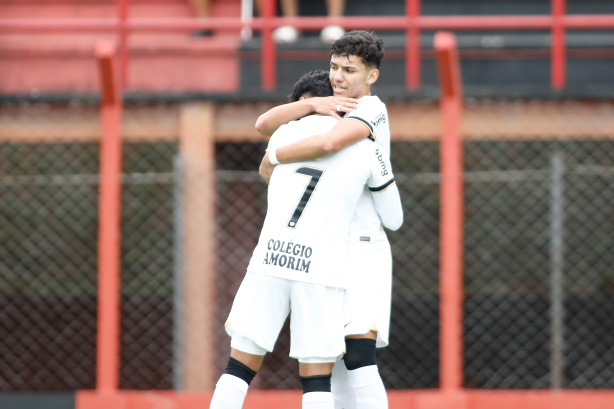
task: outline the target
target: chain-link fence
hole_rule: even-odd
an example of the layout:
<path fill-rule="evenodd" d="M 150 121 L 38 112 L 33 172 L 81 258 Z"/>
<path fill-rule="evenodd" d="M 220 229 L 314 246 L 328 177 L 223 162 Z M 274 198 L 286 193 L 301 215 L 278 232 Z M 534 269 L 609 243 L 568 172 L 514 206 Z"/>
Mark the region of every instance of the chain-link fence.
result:
<path fill-rule="evenodd" d="M 610 267 L 614 257 L 614 140 L 521 141 L 497 140 L 496 135 L 488 141 L 464 141 L 465 181 L 465 287 L 464 336 L 465 386 L 477 388 L 547 388 L 556 384 L 566 388 L 612 388 L 614 367 L 613 274 Z M 266 185 L 258 178 L 257 169 L 265 147 L 263 142 L 216 142 L 214 189 L 203 193 L 206 199 L 215 194 L 214 252 L 215 279 L 210 298 L 203 301 L 212 325 L 200 324 L 201 336 L 213 341 L 213 367 L 187 372 L 185 348 L 186 328 L 185 278 L 186 226 L 202 226 L 198 213 L 185 214 L 186 202 L 194 197 L 186 172 L 177 135 L 169 134 L 166 139 L 125 141 L 123 147 L 122 206 L 121 389 L 181 389 L 190 386 L 189 378 L 203 376 L 204 371 L 219 377 L 229 354 L 229 339 L 222 327 L 255 245 L 266 210 Z M 17 140 L 0 142 L 0 350 L 0 389 L 7 391 L 41 391 L 95 388 L 98 200 L 98 143 L 58 139 L 54 142 L 28 143 Z M 391 158 L 404 205 L 405 223 L 399 231 L 389 233 L 394 259 L 393 303 L 390 347 L 379 350 L 380 371 L 387 387 L 402 389 L 437 388 L 439 380 L 439 145 L 437 141 L 394 141 Z M 297 362 L 288 358 L 288 328 L 283 329 L 274 353 L 268 356 L 253 385 L 259 388 L 298 389 Z M 134 134 L 147 133 L 154 119 L 138 122 L 130 131 Z M 170 103 L 150 112 L 177 111 Z"/>
<path fill-rule="evenodd" d="M 93 387 L 95 380 L 96 287 L 98 146 L 90 143 L 58 143 L 36 144 L 2 143 L 0 149 L 0 347 L 3 352 L 0 364 L 0 390 L 51 390 Z"/>
<path fill-rule="evenodd" d="M 612 294 L 614 251 L 614 142 L 599 140 L 571 141 L 478 142 L 465 144 L 465 235 L 465 324 L 466 386 L 485 388 L 610 388 L 614 387 L 613 310 Z"/>

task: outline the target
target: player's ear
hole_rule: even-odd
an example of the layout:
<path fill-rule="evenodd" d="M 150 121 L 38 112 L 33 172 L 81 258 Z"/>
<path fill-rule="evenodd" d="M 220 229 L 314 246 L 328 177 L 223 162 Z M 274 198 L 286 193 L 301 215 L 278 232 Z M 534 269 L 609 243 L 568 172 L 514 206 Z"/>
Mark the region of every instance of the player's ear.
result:
<path fill-rule="evenodd" d="M 371 85 L 377 81 L 379 74 L 379 70 L 375 68 L 371 69 L 368 75 L 367 80 L 368 85 Z"/>

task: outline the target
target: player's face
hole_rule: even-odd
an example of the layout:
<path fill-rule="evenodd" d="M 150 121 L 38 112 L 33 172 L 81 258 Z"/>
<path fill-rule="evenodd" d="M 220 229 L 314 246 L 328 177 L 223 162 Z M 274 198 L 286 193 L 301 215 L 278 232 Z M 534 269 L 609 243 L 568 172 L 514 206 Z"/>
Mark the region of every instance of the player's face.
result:
<path fill-rule="evenodd" d="M 333 90 L 334 95 L 355 98 L 359 98 L 369 94 L 371 84 L 375 82 L 379 73 L 377 69 L 368 67 L 363 61 L 361 57 L 354 55 L 343 56 L 333 55 L 330 62 L 330 80 Z"/>

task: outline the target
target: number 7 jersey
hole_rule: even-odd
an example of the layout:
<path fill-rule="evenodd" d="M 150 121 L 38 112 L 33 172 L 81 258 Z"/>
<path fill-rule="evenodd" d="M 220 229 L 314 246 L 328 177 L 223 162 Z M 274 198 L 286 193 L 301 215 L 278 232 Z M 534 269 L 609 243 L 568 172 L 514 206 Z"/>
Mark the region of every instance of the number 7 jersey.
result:
<path fill-rule="evenodd" d="M 297 162 L 277 165 L 270 179 L 268 190 L 268 208 L 261 233 L 247 270 L 293 280 L 310 282 L 335 287 L 345 287 L 347 278 L 346 263 L 346 252 L 349 225 L 359 198 L 366 185 L 373 192 L 381 192 L 379 199 L 400 202 L 388 157 L 377 143 L 367 139 L 346 147 L 336 154 L 310 161 Z M 272 138 L 269 146 L 274 148 L 291 143 L 306 137 L 328 131 L 337 121 L 332 117 L 312 115 L 297 121 L 293 121 L 279 128 Z"/>

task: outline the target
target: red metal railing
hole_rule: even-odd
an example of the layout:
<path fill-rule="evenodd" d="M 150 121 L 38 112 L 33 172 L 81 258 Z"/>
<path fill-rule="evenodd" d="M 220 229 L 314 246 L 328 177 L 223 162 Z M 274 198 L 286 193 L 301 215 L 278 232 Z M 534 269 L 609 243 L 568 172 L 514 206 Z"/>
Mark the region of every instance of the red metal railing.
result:
<path fill-rule="evenodd" d="M 122 103 L 114 73 L 114 62 L 115 48 L 109 43 L 100 43 L 96 51 L 99 68 L 101 88 L 101 119 L 102 133 L 100 153 L 99 241 L 98 256 L 98 320 L 97 343 L 97 390 L 104 392 L 115 392 L 119 386 L 120 294 L 121 197 L 121 163 L 122 149 L 120 129 L 122 110 Z"/>
<path fill-rule="evenodd" d="M 439 73 L 442 132 L 440 143 L 441 184 L 440 189 L 441 205 L 440 216 L 440 385 L 443 392 L 459 392 L 463 384 L 463 332 L 462 328 L 463 300 L 463 170 L 461 130 L 462 88 L 456 41 L 453 34 L 446 32 L 437 32 L 434 39 L 434 45 Z"/>
<path fill-rule="evenodd" d="M 47 31 L 63 32 L 78 31 L 100 31 L 117 33 L 118 39 L 120 74 L 120 82 L 123 88 L 129 85 L 127 70 L 129 59 L 127 37 L 133 32 L 156 31 L 185 31 L 199 28 L 216 29 L 241 29 L 247 27 L 262 33 L 261 81 L 264 91 L 273 91 L 276 87 L 276 47 L 272 37 L 272 30 L 283 25 L 291 25 L 304 30 L 318 30 L 330 24 L 338 24 L 348 29 L 366 28 L 376 30 L 400 30 L 406 32 L 406 47 L 405 54 L 406 64 L 405 81 L 407 89 L 414 90 L 420 88 L 420 75 L 421 57 L 419 37 L 422 30 L 550 30 L 552 37 L 551 46 L 551 86 L 555 89 L 564 88 L 566 81 L 566 51 L 565 32 L 570 29 L 614 29 L 614 14 L 592 15 L 566 15 L 566 0 L 551 0 L 551 15 L 475 16 L 425 16 L 420 14 L 421 0 L 406 0 L 405 16 L 353 17 L 328 18 L 324 17 L 305 17 L 289 18 L 275 17 L 275 0 L 265 0 L 262 17 L 245 22 L 240 16 L 231 18 L 225 17 L 201 20 L 193 18 L 145 18 L 133 19 L 128 16 L 129 0 L 117 0 L 118 14 L 117 19 L 12 19 L 0 20 L 0 33 L 19 31 L 24 32 Z"/>

